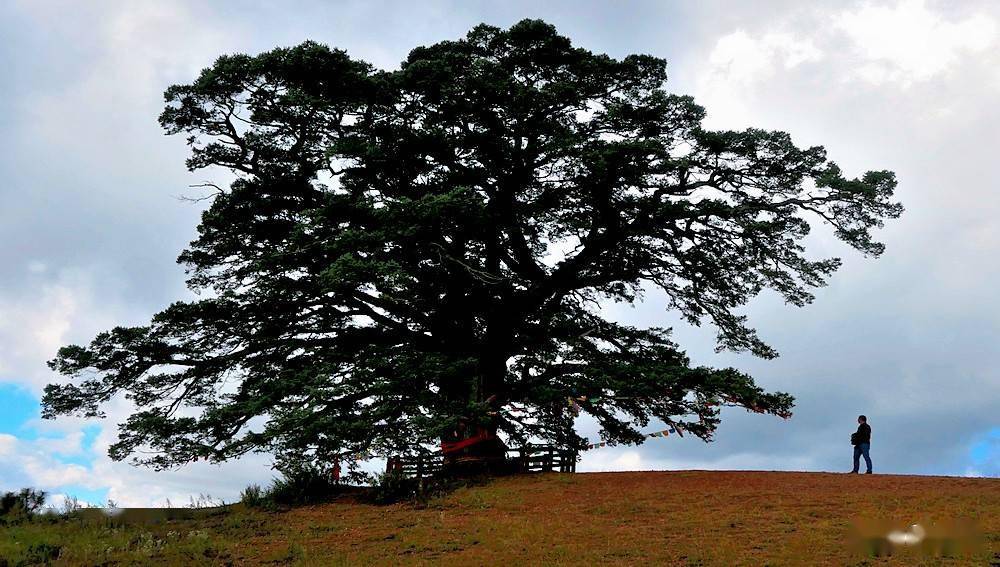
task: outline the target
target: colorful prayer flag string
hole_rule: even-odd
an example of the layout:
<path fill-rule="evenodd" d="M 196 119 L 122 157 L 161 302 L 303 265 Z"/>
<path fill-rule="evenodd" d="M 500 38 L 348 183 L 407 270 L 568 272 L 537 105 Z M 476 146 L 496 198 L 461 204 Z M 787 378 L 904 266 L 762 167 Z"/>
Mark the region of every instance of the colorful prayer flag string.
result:
<path fill-rule="evenodd" d="M 683 436 L 680 432 L 680 427 L 673 424 L 671 424 L 668 429 L 654 432 L 644 435 L 644 438 L 666 437 L 672 433 Z M 591 450 L 608 446 L 609 442 L 604 441 L 587 445 L 587 450 Z"/>

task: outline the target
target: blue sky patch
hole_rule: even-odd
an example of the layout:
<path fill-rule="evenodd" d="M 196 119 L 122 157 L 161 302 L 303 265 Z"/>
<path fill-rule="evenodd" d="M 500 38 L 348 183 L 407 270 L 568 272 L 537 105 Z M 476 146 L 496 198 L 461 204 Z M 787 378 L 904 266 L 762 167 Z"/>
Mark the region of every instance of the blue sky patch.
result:
<path fill-rule="evenodd" d="M 36 434 L 25 424 L 30 420 L 40 417 L 40 401 L 26 389 L 15 384 L 0 384 L 0 408 L 4 408 L 0 412 L 0 432 L 16 436 L 23 439 L 35 438 Z"/>
<path fill-rule="evenodd" d="M 109 488 L 89 489 L 79 485 L 67 485 L 60 490 L 68 497 L 76 497 L 81 504 L 86 504 L 92 506 L 105 506 L 108 499 Z"/>
<path fill-rule="evenodd" d="M 65 436 L 52 432 L 40 431 L 30 423 L 40 418 L 40 401 L 26 389 L 14 384 L 0 384 L 0 422 L 0 433 L 12 435 L 23 441 L 35 441 L 41 439 L 60 439 Z M 79 450 L 66 453 L 52 453 L 53 457 L 60 462 L 88 467 L 92 465 L 94 444 L 100 432 L 100 424 L 88 424 L 82 428 L 83 436 Z"/>
<path fill-rule="evenodd" d="M 990 476 L 1000 475 L 1000 427 L 992 429 L 979 440 L 972 445 L 969 451 L 969 458 L 974 468 L 985 475 Z"/>

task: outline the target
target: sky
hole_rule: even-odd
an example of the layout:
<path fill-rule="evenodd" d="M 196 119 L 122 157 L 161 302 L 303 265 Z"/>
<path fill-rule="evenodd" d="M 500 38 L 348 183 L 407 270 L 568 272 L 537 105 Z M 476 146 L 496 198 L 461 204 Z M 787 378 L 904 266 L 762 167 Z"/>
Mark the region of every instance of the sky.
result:
<path fill-rule="evenodd" d="M 820 230 L 807 241 L 811 257 L 841 256 L 845 264 L 811 305 L 798 309 L 765 292 L 745 310 L 763 338 L 782 354 L 776 361 L 714 351 L 714 330 L 687 326 L 665 308 L 665 298 L 651 291 L 639 305 L 604 305 L 606 314 L 629 324 L 667 326 L 695 363 L 748 370 L 765 389 L 792 392 L 798 404 L 791 420 L 726 409 L 714 443 L 675 437 L 652 439 L 638 447 L 615 447 L 585 452 L 579 470 L 733 469 L 847 471 L 851 465 L 850 435 L 861 412 L 869 416 L 876 473 L 1000 476 L 1000 381 L 994 355 L 1000 342 L 1000 196 L 994 170 L 1000 120 L 1000 4 L 988 0 L 957 3 L 914 0 L 858 1 L 607 1 L 245 2 L 4 0 L 0 7 L 0 205 L 0 491 L 29 486 L 91 502 L 136 506 L 178 504 L 203 494 L 232 502 L 247 483 L 266 483 L 274 476 L 269 455 L 258 455 L 222 465 L 197 464 L 161 473 L 110 460 L 105 453 L 129 407 L 113 402 L 107 420 L 40 420 L 38 400 L 45 384 L 58 379 L 45 364 L 62 344 L 84 344 L 102 329 L 143 323 L 172 301 L 190 297 L 175 258 L 194 236 L 201 205 L 181 199 L 218 172 L 187 172 L 184 139 L 165 136 L 156 121 L 167 85 L 188 82 L 222 53 L 252 53 L 315 39 L 389 70 L 414 47 L 460 37 L 480 22 L 506 27 L 524 18 L 543 18 L 579 46 L 616 57 L 645 52 L 669 60 L 667 91 L 693 95 L 708 111 L 707 125 L 714 128 L 760 127 L 788 131 L 799 146 L 822 144 L 849 175 L 885 168 L 896 171 L 905 214 L 878 234 L 888 249 L 880 259 L 865 258 Z M 581 418 L 579 430 L 596 439 L 595 423 Z"/>

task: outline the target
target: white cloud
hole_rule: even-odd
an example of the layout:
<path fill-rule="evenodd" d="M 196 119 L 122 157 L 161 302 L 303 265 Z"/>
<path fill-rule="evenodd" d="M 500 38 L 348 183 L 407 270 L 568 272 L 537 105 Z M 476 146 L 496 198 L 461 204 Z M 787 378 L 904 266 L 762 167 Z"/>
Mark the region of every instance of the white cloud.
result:
<path fill-rule="evenodd" d="M 112 155 L 133 155 L 135 165 L 150 164 L 157 156 L 144 153 L 145 145 L 136 143 L 138 135 L 155 131 L 149 127 L 162 107 L 162 92 L 170 83 L 190 79 L 224 52 L 234 39 L 233 28 L 219 26 L 204 14 L 198 14 L 185 2 L 116 2 L 112 8 L 94 12 L 83 10 L 91 20 L 88 28 L 92 32 L 80 40 L 91 43 L 84 73 L 61 89 L 37 98 L 29 108 L 34 115 L 35 134 L 43 143 L 71 147 L 75 157 L 81 151 L 91 158 L 91 163 L 102 162 Z M 44 19 L 51 18 L 48 6 L 31 6 Z M 146 116 L 145 122 L 135 122 L 135 116 Z"/>
<path fill-rule="evenodd" d="M 711 457 L 692 458 L 689 454 L 684 454 L 677 451 L 679 443 L 689 445 L 702 443 L 696 440 L 681 440 L 677 438 L 669 438 L 665 440 L 653 439 L 637 447 L 623 447 L 596 449 L 583 453 L 577 470 L 583 472 L 603 472 L 649 470 L 815 470 L 817 464 L 810 455 L 792 456 L 784 456 L 779 459 L 765 451 L 759 452 L 742 451 L 730 452 Z"/>
<path fill-rule="evenodd" d="M 915 82 L 928 80 L 956 66 L 962 58 L 982 52 L 995 42 L 997 31 L 996 21 L 984 14 L 976 14 L 959 21 L 948 21 L 943 15 L 928 8 L 924 0 L 904 0 L 893 6 L 866 5 L 856 10 L 843 12 L 834 18 L 834 26 L 845 34 L 850 41 L 850 48 L 859 59 L 857 75 L 871 83 L 895 82 L 905 87 Z"/>
<path fill-rule="evenodd" d="M 73 430 L 59 437 L 43 437 L 32 440 L 31 443 L 34 447 L 46 454 L 55 455 L 60 455 L 64 457 L 73 456 L 80 456 L 85 454 L 86 448 L 82 445 L 86 434 L 81 430 Z"/>
<path fill-rule="evenodd" d="M 79 485 L 91 488 L 99 488 L 87 467 L 76 464 L 60 462 L 50 450 L 51 446 L 47 441 L 37 442 L 22 440 L 10 435 L 0 434 L 0 453 L 3 457 L 4 465 L 0 470 L 0 489 L 8 489 L 29 486 L 47 491 L 69 485 Z"/>
<path fill-rule="evenodd" d="M 729 127 L 749 125 L 752 121 L 744 101 L 756 85 L 763 83 L 779 73 L 784 73 L 801 65 L 821 61 L 823 53 L 812 40 L 786 32 L 769 32 L 759 36 L 753 36 L 742 30 L 737 30 L 718 39 L 708 58 L 707 71 L 699 78 L 698 91 L 701 95 L 699 99 L 709 109 L 709 125 L 725 124 Z"/>
<path fill-rule="evenodd" d="M 0 382 L 14 383 L 28 387 L 37 393 L 56 376 L 44 365 L 70 340 L 85 336 L 89 337 L 121 320 L 122 310 L 118 305 L 99 305 L 95 297 L 91 274 L 78 270 L 63 270 L 56 274 L 35 274 L 37 286 L 24 288 L 0 297 Z"/>
<path fill-rule="evenodd" d="M 760 124 L 762 107 L 788 118 L 804 100 L 815 99 L 830 102 L 865 95 L 875 98 L 894 96 L 919 84 L 926 88 L 920 95 L 910 93 L 910 100 L 930 92 L 916 121 L 933 120 L 938 122 L 961 121 L 967 114 L 962 106 L 969 103 L 968 96 L 981 89 L 994 90 L 1000 83 L 1000 75 L 994 71 L 999 62 L 994 48 L 998 32 L 997 16 L 985 9 L 956 18 L 946 12 L 933 10 L 923 0 L 903 0 L 889 4 L 867 4 L 839 9 L 792 13 L 786 18 L 769 19 L 754 30 L 752 21 L 713 40 L 695 81 L 695 92 L 708 111 L 709 127 L 740 128 Z M 771 109 L 765 96 L 781 106 Z"/>
<path fill-rule="evenodd" d="M 109 460 L 105 453 L 108 444 L 111 440 L 114 422 L 105 422 L 93 447 L 85 448 L 81 446 L 82 434 L 72 432 L 62 438 L 42 438 L 27 440 L 0 433 L 0 457 L 4 463 L 0 470 L 0 491 L 29 486 L 52 493 L 65 493 L 68 487 L 73 486 L 91 490 L 107 489 L 109 498 L 124 506 L 163 506 L 168 501 L 182 505 L 201 494 L 232 502 L 237 500 L 240 491 L 250 483 L 267 484 L 271 477 L 270 456 L 254 455 L 220 465 L 196 463 L 177 470 L 159 472 Z M 86 465 L 62 460 L 68 456 L 81 456 L 92 462 Z"/>
<path fill-rule="evenodd" d="M 5 457 L 14 453 L 18 441 L 15 436 L 7 434 L 0 434 L 0 456 L 5 456 Z"/>
<path fill-rule="evenodd" d="M 758 37 L 753 37 L 741 29 L 719 39 L 709 57 L 709 64 L 713 73 L 725 75 L 726 80 L 734 83 L 745 84 L 766 79 L 780 69 L 790 69 L 807 62 L 814 62 L 822 59 L 823 54 L 810 39 L 783 32 L 771 32 Z"/>
<path fill-rule="evenodd" d="M 0 297 L 0 371 L 5 374 L 0 379 L 30 385 L 40 390 L 41 382 L 48 374 L 44 369 L 44 361 L 52 357 L 63 342 L 64 337 L 76 312 L 78 300 L 76 291 L 64 284 L 50 284 L 33 291 L 30 296 L 14 299 Z"/>
<path fill-rule="evenodd" d="M 46 272 L 48 268 L 45 263 L 37 260 L 35 260 L 28 263 L 28 272 L 32 274 L 40 274 Z"/>

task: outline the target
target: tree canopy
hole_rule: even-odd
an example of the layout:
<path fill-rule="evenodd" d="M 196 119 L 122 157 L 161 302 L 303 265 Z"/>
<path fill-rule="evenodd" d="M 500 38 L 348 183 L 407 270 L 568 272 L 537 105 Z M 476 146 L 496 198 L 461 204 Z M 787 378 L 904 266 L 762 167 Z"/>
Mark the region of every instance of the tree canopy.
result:
<path fill-rule="evenodd" d="M 223 461 L 251 451 L 269 451 L 293 462 L 414 451 L 479 427 L 515 442 L 535 438 L 581 447 L 573 422 L 581 410 L 598 420 L 603 438 L 616 443 L 640 443 L 642 427 L 657 419 L 709 441 L 725 405 L 788 417 L 794 400 L 786 393 L 767 393 L 742 371 L 693 366 L 665 329 L 627 326 L 602 315 L 601 302 L 636 302 L 645 289 L 661 289 L 670 308 L 694 325 L 709 320 L 718 330 L 718 348 L 776 357 L 738 310 L 766 288 L 795 306 L 806 305 L 839 265 L 839 259 L 807 259 L 803 243 L 812 223 L 830 225 L 838 238 L 870 257 L 884 250 L 871 231 L 901 214 L 892 171 L 873 171 L 848 179 L 821 147 L 797 148 L 786 133 L 761 130 L 711 131 L 701 125 L 706 112 L 689 97 L 666 92 L 666 61 L 643 54 L 617 59 L 576 47 L 544 21 L 525 20 L 508 29 L 479 25 L 463 39 L 415 48 L 397 70 L 383 70 L 313 41 L 260 54 L 222 56 L 190 84 L 169 87 L 160 121 L 168 133 L 188 135 L 191 171 L 215 166 L 236 174 L 230 187 L 216 187 L 191 245 L 179 256 L 198 299 L 173 303 L 142 327 L 119 327 L 100 334 L 87 346 L 64 346 L 49 365 L 68 378 L 45 389 L 43 415 L 99 416 L 108 401 L 122 394 L 135 405 L 109 454 L 162 468 L 200 459 Z"/>

